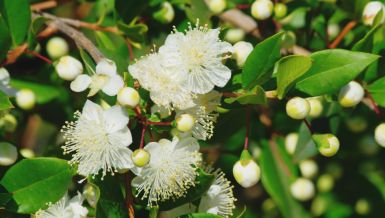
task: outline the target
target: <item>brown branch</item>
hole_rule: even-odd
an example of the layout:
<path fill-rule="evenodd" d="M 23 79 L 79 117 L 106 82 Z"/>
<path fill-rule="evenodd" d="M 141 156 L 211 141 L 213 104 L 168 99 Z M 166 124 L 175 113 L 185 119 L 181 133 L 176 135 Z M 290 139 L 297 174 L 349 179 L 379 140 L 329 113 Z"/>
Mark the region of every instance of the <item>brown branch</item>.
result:
<path fill-rule="evenodd" d="M 357 25 L 357 21 L 353 21 L 355 20 L 351 21 L 343 28 L 343 29 L 340 33 L 335 39 L 328 47 L 331 49 L 336 48 L 340 43 L 346 35 L 348 33 Z"/>
<path fill-rule="evenodd" d="M 122 34 L 117 27 L 105 27 L 99 26 L 99 25 L 94 23 L 90 23 L 78 20 L 67 18 L 56 18 L 67 24 L 78 28 L 85 28 L 94 30 L 99 31 L 109 32 L 117 34 Z"/>
<path fill-rule="evenodd" d="M 104 56 L 90 40 L 81 32 L 70 26 L 57 17 L 56 16 L 45 13 L 33 13 L 33 16 L 37 17 L 38 16 L 42 16 L 51 20 L 47 22 L 48 25 L 52 27 L 57 29 L 68 36 L 69 37 L 73 39 L 76 44 L 86 50 L 96 62 L 98 62 L 106 57 L 104 57 Z"/>
<path fill-rule="evenodd" d="M 0 67 L 14 63 L 25 51 L 28 47 L 28 45 L 29 44 L 25 43 L 8 52 L 6 60 L 0 65 Z"/>
<path fill-rule="evenodd" d="M 57 2 L 55 1 L 46 1 L 37 3 L 31 5 L 31 10 L 35 11 L 39 11 L 48 9 L 53 8 L 57 6 Z"/>
<path fill-rule="evenodd" d="M 130 175 L 130 171 L 129 171 L 125 174 L 126 192 L 126 204 L 128 211 L 129 218 L 135 218 L 135 215 L 133 206 L 134 198 L 132 193 L 131 184 L 132 176 Z"/>

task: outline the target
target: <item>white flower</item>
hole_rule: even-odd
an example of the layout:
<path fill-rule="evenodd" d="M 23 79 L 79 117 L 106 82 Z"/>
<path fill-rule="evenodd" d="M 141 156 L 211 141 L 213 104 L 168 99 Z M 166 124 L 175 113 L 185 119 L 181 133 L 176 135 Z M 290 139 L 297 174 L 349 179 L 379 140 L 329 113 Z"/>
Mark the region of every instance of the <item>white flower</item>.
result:
<path fill-rule="evenodd" d="M 230 56 L 225 54 L 233 52 L 232 46 L 227 42 L 220 42 L 218 29 L 210 29 L 198 25 L 195 28 L 189 27 L 185 34 L 175 31 L 167 37 L 164 45 L 160 47 L 159 52 L 164 58 L 166 67 L 167 67 L 179 77 L 185 79 L 181 82 L 183 86 L 192 92 L 198 94 L 204 94 L 210 92 L 215 86 L 224 87 L 231 77 L 231 70 L 222 63 L 222 60 Z"/>
<path fill-rule="evenodd" d="M 128 70 L 133 77 L 138 80 L 141 86 L 149 91 L 150 91 L 150 97 L 157 105 L 169 108 L 177 107 L 178 108 L 184 108 L 193 106 L 192 96 L 190 92 L 181 85 L 181 81 L 182 77 L 167 69 L 162 65 L 163 61 L 162 56 L 156 53 L 152 53 L 138 61 L 134 64 L 129 66 Z"/>
<path fill-rule="evenodd" d="M 67 192 L 59 201 L 54 204 L 49 205 L 49 207 L 45 210 L 39 210 L 35 215 L 36 218 L 86 218 L 88 213 L 88 209 L 82 205 L 84 198 L 79 194 L 71 199 L 69 199 Z"/>
<path fill-rule="evenodd" d="M 97 63 L 96 68 L 96 73 L 91 76 L 91 77 L 85 74 L 78 75 L 75 80 L 71 82 L 70 88 L 75 92 L 81 92 L 90 87 L 90 91 L 88 96 L 92 96 L 96 94 L 101 89 L 106 95 L 113 96 L 117 95 L 120 89 L 123 88 L 124 84 L 123 78 L 117 73 L 117 69 L 116 64 L 112 61 L 107 59 L 103 59 Z"/>
<path fill-rule="evenodd" d="M 144 147 L 150 154 L 150 162 L 145 167 L 141 168 L 139 174 L 132 182 L 133 187 L 137 188 L 138 192 L 137 196 L 142 195 L 142 199 L 148 198 L 148 206 L 153 206 L 158 204 L 158 202 L 170 199 L 176 199 L 182 196 L 184 196 L 189 188 L 195 185 L 195 179 L 197 174 L 196 169 L 201 160 L 201 155 L 198 153 L 199 145 L 196 139 L 192 138 L 185 138 L 180 141 L 175 136 L 172 142 L 166 139 L 162 139 L 158 142 L 151 142 Z"/>
<path fill-rule="evenodd" d="M 201 199 L 198 210 L 200 212 L 205 212 L 218 215 L 222 217 L 230 217 L 234 214 L 232 212 L 235 207 L 234 203 L 236 200 L 233 194 L 233 187 L 228 179 L 225 178 L 225 174 L 219 169 L 218 169 L 213 172 L 212 173 L 210 169 L 209 172 L 215 175 L 215 179 L 213 183 L 210 187 L 208 191 L 205 193 Z"/>
<path fill-rule="evenodd" d="M 101 169 L 103 177 L 108 172 L 113 173 L 114 170 L 132 168 L 133 164 L 131 158 L 132 151 L 126 147 L 132 143 L 132 137 L 130 131 L 127 126 L 129 118 L 121 106 L 114 106 L 104 111 L 99 105 L 87 100 L 83 109 L 82 113 L 78 112 L 75 113 L 76 121 L 66 123 L 62 130 L 66 141 L 63 147 L 65 153 L 73 153 L 70 163 L 73 164 L 78 163 L 78 173 L 85 176 L 98 174 Z"/>

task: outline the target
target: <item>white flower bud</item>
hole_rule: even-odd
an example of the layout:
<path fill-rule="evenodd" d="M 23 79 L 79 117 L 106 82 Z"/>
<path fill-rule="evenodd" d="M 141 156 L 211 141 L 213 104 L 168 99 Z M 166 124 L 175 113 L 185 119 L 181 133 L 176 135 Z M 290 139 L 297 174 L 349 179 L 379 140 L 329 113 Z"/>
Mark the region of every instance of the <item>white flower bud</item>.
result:
<path fill-rule="evenodd" d="M 60 58 L 59 61 L 55 67 L 57 74 L 58 72 L 59 77 L 65 80 L 71 81 L 73 80 L 79 75 L 83 73 L 83 68 L 82 63 L 78 60 L 70 56 L 64 56 Z"/>
<path fill-rule="evenodd" d="M 1 142 L 0 145 L 0 165 L 3 166 L 8 166 L 16 162 L 18 154 L 17 151 L 16 147 L 9 143 L 3 142 Z"/>
<path fill-rule="evenodd" d="M 31 149 L 27 148 L 23 148 L 19 151 L 21 155 L 22 156 L 24 156 L 22 157 L 29 159 L 27 158 L 31 158 L 35 157 L 35 152 Z"/>
<path fill-rule="evenodd" d="M 306 201 L 314 197 L 315 191 L 314 184 L 308 179 L 302 178 L 298 178 L 291 186 L 290 188 L 292 196 L 296 199 L 302 201 Z"/>
<path fill-rule="evenodd" d="M 339 33 L 340 32 L 340 28 L 338 24 L 332 23 L 333 24 L 329 24 L 327 27 L 327 32 L 330 38 L 330 39 L 334 39 Z"/>
<path fill-rule="evenodd" d="M 323 106 L 321 101 L 319 97 L 311 97 L 313 98 L 309 98 L 305 99 L 309 102 L 310 106 L 310 109 L 309 116 L 313 118 L 317 118 L 322 114 L 323 110 Z"/>
<path fill-rule="evenodd" d="M 179 131 L 184 132 L 190 131 L 193 127 L 195 123 L 195 118 L 190 114 L 180 114 L 182 115 L 178 115 L 178 117 L 176 119 L 176 127 Z"/>
<path fill-rule="evenodd" d="M 226 7 L 226 0 L 209 0 L 205 1 L 207 2 L 208 7 L 214 14 L 218 14 L 222 12 Z"/>
<path fill-rule="evenodd" d="M 245 64 L 246 60 L 249 55 L 253 50 L 253 46 L 251 43 L 243 41 L 239 41 L 233 45 L 234 50 L 232 56 L 235 59 L 238 66 L 241 67 Z"/>
<path fill-rule="evenodd" d="M 312 178 L 318 173 L 318 167 L 317 163 L 313 160 L 308 159 L 310 160 L 305 160 L 300 162 L 299 165 L 300 170 L 303 177 L 311 179 Z"/>
<path fill-rule="evenodd" d="M 136 149 L 132 154 L 132 159 L 134 164 L 138 167 L 143 167 L 147 165 L 150 161 L 150 153 L 148 152 L 144 149 Z"/>
<path fill-rule="evenodd" d="M 83 190 L 82 194 L 87 201 L 91 207 L 96 208 L 99 195 L 97 188 L 95 185 L 88 183 L 83 187 Z"/>
<path fill-rule="evenodd" d="M 257 163 L 253 160 L 252 159 L 250 153 L 245 150 L 242 152 L 241 159 L 237 161 L 233 167 L 233 175 L 235 179 L 242 187 L 247 188 L 248 188 L 256 184 L 260 179 L 261 173 L 260 168 Z"/>
<path fill-rule="evenodd" d="M 226 31 L 224 38 L 225 40 L 231 43 L 235 43 L 240 41 L 244 39 L 245 35 L 245 31 L 239 28 L 233 28 Z"/>
<path fill-rule="evenodd" d="M 312 137 L 315 142 L 317 146 L 319 151 L 323 156 L 330 157 L 334 155 L 338 152 L 340 145 L 340 143 L 337 137 L 331 134 L 314 134 Z"/>
<path fill-rule="evenodd" d="M 310 111 L 310 106 L 309 102 L 305 99 L 298 97 L 294 97 L 287 102 L 286 107 L 286 111 L 289 117 L 293 118 L 294 119 L 303 119 L 307 117 Z"/>
<path fill-rule="evenodd" d="M 375 140 L 380 146 L 385 147 L 385 123 L 381 123 L 383 124 L 378 125 L 375 130 Z"/>
<path fill-rule="evenodd" d="M 317 189 L 321 192 L 328 192 L 332 190 L 334 186 L 334 179 L 332 175 L 328 174 L 324 174 L 320 176 L 317 181 Z"/>
<path fill-rule="evenodd" d="M 360 84 L 354 81 L 352 81 L 350 82 L 340 90 L 338 98 L 339 100 L 340 105 L 344 107 L 353 107 L 360 103 L 364 96 L 364 90 Z"/>
<path fill-rule="evenodd" d="M 47 44 L 46 47 L 47 52 L 50 57 L 55 59 L 63 56 L 67 54 L 68 54 L 69 48 L 68 44 L 67 43 L 63 38 L 59 37 L 54 37 L 50 39 Z"/>
<path fill-rule="evenodd" d="M 382 10 L 384 14 L 381 20 L 381 23 L 383 23 L 385 19 L 385 6 L 382 2 L 378 1 L 370 1 L 372 2 L 368 2 L 364 8 L 362 17 L 364 25 L 372 25 L 377 14 Z"/>
<path fill-rule="evenodd" d="M 16 93 L 16 102 L 19 107 L 25 110 L 27 110 L 32 109 L 35 105 L 35 100 L 36 98 L 34 92 L 28 89 L 22 89 Z"/>
<path fill-rule="evenodd" d="M 251 13 L 253 17 L 259 20 L 264 20 L 268 18 L 272 15 L 273 9 L 273 3 L 269 0 L 257 0 L 252 4 L 251 9 Z"/>
<path fill-rule="evenodd" d="M 4 85 L 8 85 L 10 81 L 10 75 L 8 71 L 4 68 L 0 68 L 0 83 Z"/>
<path fill-rule="evenodd" d="M 137 106 L 140 100 L 140 98 L 139 94 L 134 88 L 128 87 L 124 87 L 118 92 L 117 99 L 118 103 L 121 105 L 133 107 Z"/>
<path fill-rule="evenodd" d="M 299 137 L 298 133 L 289 133 L 285 138 L 285 145 L 286 151 L 290 154 L 294 154 Z"/>

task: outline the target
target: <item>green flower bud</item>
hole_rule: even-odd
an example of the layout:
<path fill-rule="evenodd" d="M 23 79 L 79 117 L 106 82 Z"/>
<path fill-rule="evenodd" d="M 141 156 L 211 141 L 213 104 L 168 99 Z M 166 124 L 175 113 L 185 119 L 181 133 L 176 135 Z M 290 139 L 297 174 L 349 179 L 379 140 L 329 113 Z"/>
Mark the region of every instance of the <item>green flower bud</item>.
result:
<path fill-rule="evenodd" d="M 309 117 L 316 118 L 320 117 L 323 111 L 323 106 L 320 97 L 311 97 L 313 98 L 309 98 L 305 99 L 309 102 L 310 106 L 310 108 Z"/>
<path fill-rule="evenodd" d="M 275 15 L 277 18 L 281 18 L 285 16 L 286 16 L 287 12 L 287 6 L 285 4 L 281 3 L 277 3 L 276 5 L 275 3 L 274 10 Z"/>
<path fill-rule="evenodd" d="M 19 107 L 25 110 L 27 110 L 32 109 L 35 105 L 35 100 L 36 98 L 34 92 L 28 89 L 22 89 L 16 93 L 16 102 Z"/>
<path fill-rule="evenodd" d="M 9 143 L 5 142 L 0 142 L 0 165 L 3 166 L 7 166 L 11 165 L 16 162 L 18 155 L 17 150 L 15 146 Z"/>
<path fill-rule="evenodd" d="M 314 134 L 312 137 L 316 144 L 320 153 L 324 156 L 329 157 L 333 156 L 338 152 L 340 145 L 338 138 L 332 134 Z"/>
<path fill-rule="evenodd" d="M 144 149 L 136 149 L 132 154 L 132 159 L 134 164 L 139 167 L 143 167 L 147 165 L 149 163 L 150 159 L 150 154 Z"/>
<path fill-rule="evenodd" d="M 68 54 L 69 50 L 69 47 L 67 41 L 60 37 L 53 37 L 47 42 L 46 49 L 48 54 L 51 58 L 56 59 Z"/>
<path fill-rule="evenodd" d="M 332 190 L 334 186 L 334 179 L 332 175 L 328 174 L 324 174 L 320 176 L 317 181 L 317 189 L 321 192 L 328 192 Z"/>
<path fill-rule="evenodd" d="M 208 7 L 214 14 L 218 14 L 222 12 L 226 7 L 226 1 L 224 0 L 208 0 L 206 1 L 208 6 Z"/>
<path fill-rule="evenodd" d="M 176 119 L 176 127 L 179 131 L 184 132 L 190 131 L 193 127 L 195 123 L 195 118 L 190 114 L 180 114 Z"/>

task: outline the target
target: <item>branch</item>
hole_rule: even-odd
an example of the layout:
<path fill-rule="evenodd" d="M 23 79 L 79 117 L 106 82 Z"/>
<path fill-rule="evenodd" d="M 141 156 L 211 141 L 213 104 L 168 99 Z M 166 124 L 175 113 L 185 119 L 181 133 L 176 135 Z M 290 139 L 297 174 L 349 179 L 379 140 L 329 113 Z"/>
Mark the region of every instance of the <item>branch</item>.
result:
<path fill-rule="evenodd" d="M 48 25 L 60 31 L 65 34 L 69 37 L 73 39 L 76 44 L 86 50 L 91 56 L 94 60 L 95 62 L 99 62 L 101 60 L 105 58 L 104 56 L 90 40 L 81 32 L 70 26 L 64 22 L 59 18 L 53 15 L 45 13 L 33 13 L 33 17 L 42 16 L 51 20 L 47 22 Z"/>
<path fill-rule="evenodd" d="M 336 48 L 343 39 L 347 33 L 349 33 L 351 29 L 352 29 L 356 26 L 357 22 L 357 21 L 352 20 L 354 21 L 351 21 L 347 24 L 336 38 L 329 46 L 330 49 Z"/>
<path fill-rule="evenodd" d="M 129 218 L 135 218 L 135 215 L 133 206 L 133 202 L 134 200 L 131 188 L 131 184 L 132 176 L 130 175 L 130 171 L 128 171 L 125 175 L 125 180 L 126 188 L 125 186 L 126 196 L 126 205 L 128 210 Z"/>
<path fill-rule="evenodd" d="M 35 11 L 39 11 L 47 9 L 53 8 L 57 6 L 57 2 L 55 1 L 44 1 L 46 2 L 42 2 L 36 3 L 31 5 L 31 10 Z"/>

